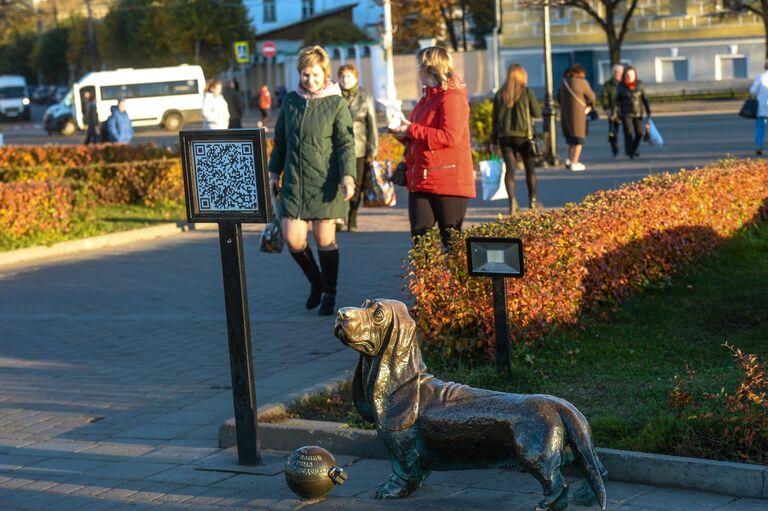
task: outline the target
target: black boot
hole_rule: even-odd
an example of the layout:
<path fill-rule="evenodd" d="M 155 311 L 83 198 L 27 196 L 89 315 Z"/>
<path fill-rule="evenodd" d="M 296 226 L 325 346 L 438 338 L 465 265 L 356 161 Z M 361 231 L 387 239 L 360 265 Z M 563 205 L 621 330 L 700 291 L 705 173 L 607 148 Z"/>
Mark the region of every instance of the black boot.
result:
<path fill-rule="evenodd" d="M 357 209 L 350 209 L 348 216 L 347 229 L 349 232 L 353 232 L 357 231 Z"/>
<path fill-rule="evenodd" d="M 311 285 L 311 291 L 305 305 L 307 309 L 312 309 L 320 305 L 323 286 L 322 275 L 312 253 L 311 249 L 308 244 L 302 252 L 289 252 L 301 268 Z"/>
<path fill-rule="evenodd" d="M 337 248 L 332 250 L 320 250 L 319 253 L 320 266 L 322 270 L 322 298 L 319 311 L 319 315 L 331 315 L 335 313 L 335 300 L 339 262 L 339 252 Z"/>

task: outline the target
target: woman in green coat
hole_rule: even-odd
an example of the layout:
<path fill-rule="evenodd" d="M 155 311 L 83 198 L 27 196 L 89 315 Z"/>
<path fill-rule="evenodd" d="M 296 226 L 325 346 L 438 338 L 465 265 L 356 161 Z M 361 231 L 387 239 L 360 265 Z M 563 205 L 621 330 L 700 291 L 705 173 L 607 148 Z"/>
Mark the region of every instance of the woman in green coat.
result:
<path fill-rule="evenodd" d="M 330 315 L 334 313 L 339 260 L 339 253 L 336 238 L 336 219 L 346 219 L 348 212 L 348 202 L 354 194 L 356 169 L 352 122 L 347 103 L 342 97 L 339 85 L 330 81 L 330 60 L 326 52 L 319 45 L 300 50 L 297 67 L 300 75 L 300 87 L 285 97 L 275 128 L 275 140 L 269 164 L 270 186 L 276 189 L 282 174 L 282 185 L 277 213 L 281 218 L 281 229 L 290 252 L 312 285 L 306 304 L 307 310 L 320 306 L 319 315 Z M 319 254 L 319 267 L 308 244 L 308 231 L 310 222 Z"/>

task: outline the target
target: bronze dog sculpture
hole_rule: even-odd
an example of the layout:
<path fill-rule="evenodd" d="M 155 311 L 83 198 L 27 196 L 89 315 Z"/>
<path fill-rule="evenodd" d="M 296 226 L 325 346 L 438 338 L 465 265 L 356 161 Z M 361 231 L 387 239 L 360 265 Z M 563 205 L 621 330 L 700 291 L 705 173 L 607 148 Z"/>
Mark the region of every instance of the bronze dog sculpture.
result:
<path fill-rule="evenodd" d="M 354 406 L 363 418 L 375 424 L 378 434 L 390 453 L 393 471 L 388 481 L 378 488 L 376 498 L 405 498 L 420 486 L 432 470 L 449 470 L 479 468 L 520 468 L 529 472 L 542 484 L 544 498 L 535 509 L 543 511 L 561 510 L 567 507 L 568 486 L 560 472 L 560 468 L 575 457 L 602 510 L 606 509 L 606 494 L 603 477 L 606 473 L 595 453 L 588 421 L 571 403 L 553 396 L 512 394 L 472 388 L 461 384 L 440 381 L 427 372 L 415 335 L 415 324 L 403 303 L 393 300 L 366 300 L 361 308 L 339 308 L 333 332 L 342 342 L 360 353 L 353 383 Z"/>

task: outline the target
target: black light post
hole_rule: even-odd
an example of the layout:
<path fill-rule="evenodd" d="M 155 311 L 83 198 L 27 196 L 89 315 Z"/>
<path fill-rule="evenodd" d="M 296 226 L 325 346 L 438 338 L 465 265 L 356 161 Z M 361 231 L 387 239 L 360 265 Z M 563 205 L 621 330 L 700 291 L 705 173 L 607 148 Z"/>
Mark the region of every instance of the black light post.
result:
<path fill-rule="evenodd" d="M 551 166 L 560 165 L 557 155 L 556 110 L 553 95 L 553 73 L 552 58 L 550 4 L 552 0 L 543 0 L 542 6 L 543 10 L 544 55 L 545 67 L 545 101 L 543 114 L 544 120 L 544 130 L 548 135 L 545 156 L 546 163 Z"/>
<path fill-rule="evenodd" d="M 492 238 L 470 237 L 466 239 L 469 275 L 475 277 L 492 277 L 493 295 L 495 346 L 495 358 L 497 372 L 510 372 L 509 327 L 507 300 L 506 278 L 522 278 L 524 274 L 524 265 L 522 241 L 517 238 Z"/>

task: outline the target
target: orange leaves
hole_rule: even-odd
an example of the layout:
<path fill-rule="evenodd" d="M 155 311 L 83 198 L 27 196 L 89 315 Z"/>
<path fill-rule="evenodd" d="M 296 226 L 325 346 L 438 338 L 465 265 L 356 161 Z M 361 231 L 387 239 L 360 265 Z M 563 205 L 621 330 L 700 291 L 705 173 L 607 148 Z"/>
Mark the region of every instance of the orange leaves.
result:
<path fill-rule="evenodd" d="M 573 325 L 585 313 L 601 313 L 640 288 L 668 276 L 698 257 L 714 249 L 724 238 L 733 234 L 746 223 L 758 221 L 768 212 L 768 165 L 759 161 L 728 161 L 704 169 L 651 176 L 616 190 L 595 192 L 579 204 L 571 204 L 558 211 L 522 215 L 469 228 L 459 236 L 451 251 L 443 252 L 435 231 L 410 252 L 409 290 L 415 301 L 414 311 L 419 317 L 424 341 L 439 347 L 451 346 L 448 351 L 487 354 L 493 349 L 493 317 L 489 280 L 467 277 L 464 240 L 466 236 L 519 237 L 523 239 L 527 275 L 521 280 L 507 280 L 511 335 L 519 343 L 533 344 L 555 325 Z"/>

